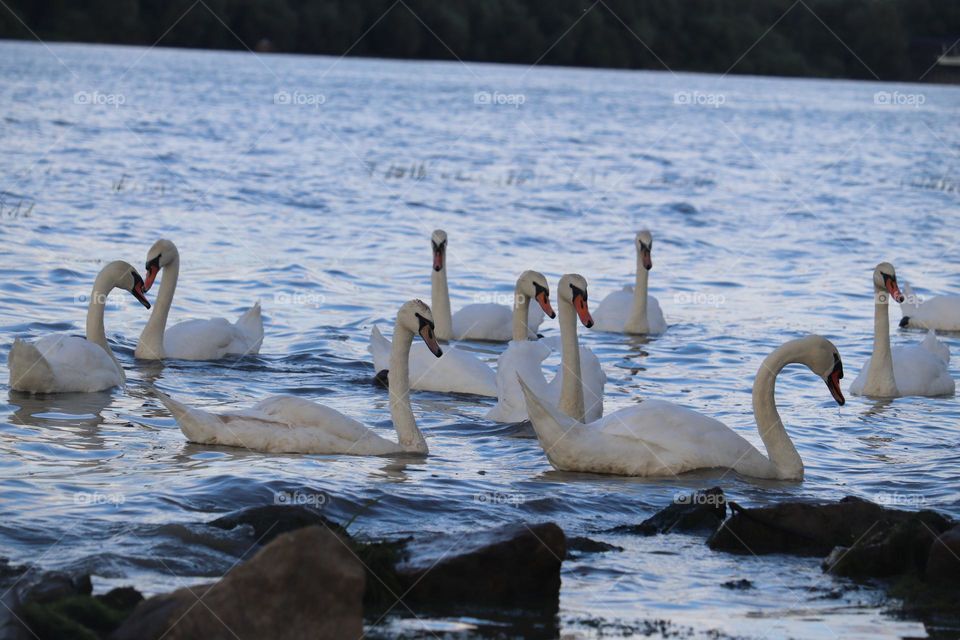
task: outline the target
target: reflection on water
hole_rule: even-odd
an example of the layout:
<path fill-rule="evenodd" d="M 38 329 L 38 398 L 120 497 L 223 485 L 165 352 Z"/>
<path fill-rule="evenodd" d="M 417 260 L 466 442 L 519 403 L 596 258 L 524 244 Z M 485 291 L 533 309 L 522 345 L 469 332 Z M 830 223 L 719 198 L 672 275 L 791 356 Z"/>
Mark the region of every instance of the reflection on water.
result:
<path fill-rule="evenodd" d="M 5 218 L 0 225 L 0 362 L 14 338 L 83 329 L 83 299 L 103 261 L 121 258 L 139 266 L 158 237 L 174 239 L 184 261 L 170 320 L 237 315 L 260 299 L 267 334 L 260 356 L 217 362 L 135 362 L 132 352 L 147 316 L 125 295 L 107 308 L 106 331 L 128 375 L 127 388 L 108 394 L 32 398 L 11 392 L 0 406 L 0 553 L 16 562 L 94 572 L 96 589 L 131 583 L 151 593 L 218 576 L 247 551 L 248 540 L 203 524 L 220 513 L 302 495 L 361 535 L 394 536 L 471 530 L 519 520 L 557 522 L 569 533 L 611 542 L 625 551 L 582 555 L 565 562 L 558 624 L 559 632 L 641 634 L 644 621 L 668 619 L 678 626 L 756 636 L 828 637 L 921 636 L 920 626 L 884 615 L 871 591 L 822 574 L 815 559 L 737 557 L 711 553 L 697 535 L 642 538 L 604 531 L 639 522 L 683 492 L 717 484 L 744 506 L 786 499 L 836 499 L 848 494 L 958 515 L 957 398 L 851 399 L 838 409 L 818 379 L 800 367 L 787 367 L 776 384 L 779 410 L 807 468 L 803 483 L 759 481 L 712 469 L 675 478 L 619 478 L 556 472 L 548 464 L 529 426 L 486 423 L 490 399 L 414 392 L 411 400 L 432 452 L 428 459 L 274 455 L 189 444 L 151 391 L 154 386 L 198 407 L 228 411 L 280 392 L 319 400 L 391 436 L 387 391 L 372 384 L 367 343 L 373 323 L 389 335 L 398 305 L 414 296 L 429 300 L 430 231 L 447 229 L 452 307 L 510 296 L 520 271 L 538 269 L 554 284 L 564 272 L 582 272 L 595 302 L 634 280 L 633 233 L 646 226 L 656 238 L 650 284 L 671 327 L 655 339 L 580 331 L 605 367 L 607 412 L 651 398 L 664 398 L 718 418 L 758 445 L 749 392 L 760 361 L 784 340 L 814 331 L 838 345 L 851 382 L 871 352 L 873 315 L 870 274 L 881 259 L 926 292 L 958 293 L 953 222 L 958 192 L 935 185 L 957 183 L 952 151 L 960 147 L 958 88 L 926 85 L 923 109 L 878 108 L 871 83 L 563 69 L 369 60 L 282 56 L 51 44 L 60 61 L 36 43 L 0 43 L 1 199 L 33 204 L 30 217 Z M 375 631 L 445 632 L 464 626 L 499 628 L 488 614 L 460 619 L 386 620 Z M 721 84 L 728 100 L 718 110 L 674 105 L 673 95 L 706 81 Z M 278 87 L 322 91 L 328 99 L 320 110 L 272 103 Z M 475 91 L 493 86 L 528 97 L 520 110 L 474 104 Z M 126 95 L 122 108 L 76 104 L 73 95 L 96 86 Z M 919 334 L 895 329 L 900 312 L 893 310 L 893 344 L 916 343 Z M 479 356 L 494 365 L 503 345 L 472 344 Z M 720 586 L 744 577 L 756 586 L 744 592 Z M 547 340 L 557 340 L 556 320 L 540 327 Z M 943 337 L 958 354 L 960 335 Z M 388 167 L 423 167 L 411 176 Z"/>

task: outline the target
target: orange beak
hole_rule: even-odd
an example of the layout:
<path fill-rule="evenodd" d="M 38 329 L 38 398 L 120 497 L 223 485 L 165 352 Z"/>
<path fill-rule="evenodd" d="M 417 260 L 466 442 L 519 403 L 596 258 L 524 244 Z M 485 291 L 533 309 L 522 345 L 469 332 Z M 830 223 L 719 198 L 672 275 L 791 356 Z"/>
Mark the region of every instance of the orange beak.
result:
<path fill-rule="evenodd" d="M 588 308 L 586 299 L 581 295 L 575 295 L 573 301 L 574 307 L 582 324 L 587 328 L 591 328 L 593 325 L 593 320 Z"/>
<path fill-rule="evenodd" d="M 835 401 L 841 406 L 845 405 L 845 400 L 840 387 L 840 381 L 843 377 L 843 371 L 842 362 L 835 353 L 835 366 L 827 378 L 827 385 Z"/>
<path fill-rule="evenodd" d="M 435 336 L 433 323 L 421 318 L 419 333 L 430 351 L 437 357 L 441 357 L 443 354 L 442 350 Z"/>
<path fill-rule="evenodd" d="M 433 267 L 434 271 L 441 271 L 444 266 L 444 249 L 434 246 L 433 253 Z"/>
<path fill-rule="evenodd" d="M 641 248 L 641 255 L 642 263 L 644 267 L 648 271 L 652 269 L 652 259 L 650 250 L 646 248 Z"/>
<path fill-rule="evenodd" d="M 137 277 L 131 293 L 145 308 L 150 309 L 151 305 L 146 297 L 145 292 L 146 288 L 144 282 Z"/>
<path fill-rule="evenodd" d="M 556 315 L 549 301 L 548 293 L 544 291 L 540 291 L 536 296 L 536 300 L 539 304 L 543 310 L 546 315 L 552 319 L 556 317 Z"/>
<path fill-rule="evenodd" d="M 896 279 L 885 275 L 884 278 L 886 289 L 896 302 L 901 303 L 905 299 L 899 288 Z"/>
<path fill-rule="evenodd" d="M 153 284 L 160 270 L 160 266 L 155 264 L 151 264 L 147 266 L 147 275 L 146 279 L 144 283 L 144 291 L 149 291 Z"/>

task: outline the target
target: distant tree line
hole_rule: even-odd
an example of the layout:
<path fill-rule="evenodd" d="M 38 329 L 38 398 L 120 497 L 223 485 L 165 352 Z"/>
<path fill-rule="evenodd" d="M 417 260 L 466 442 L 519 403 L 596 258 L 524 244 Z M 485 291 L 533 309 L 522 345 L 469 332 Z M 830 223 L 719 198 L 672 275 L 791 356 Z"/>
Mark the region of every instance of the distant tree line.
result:
<path fill-rule="evenodd" d="M 286 52 L 427 59 L 447 59 L 563 65 L 807 76 L 917 80 L 939 56 L 941 43 L 960 37 L 960 0 L 648 0 L 334 0 L 8 0 L 0 8 L 0 38 L 32 39 L 25 25 L 41 39 L 94 42 L 227 49 L 255 48 Z"/>

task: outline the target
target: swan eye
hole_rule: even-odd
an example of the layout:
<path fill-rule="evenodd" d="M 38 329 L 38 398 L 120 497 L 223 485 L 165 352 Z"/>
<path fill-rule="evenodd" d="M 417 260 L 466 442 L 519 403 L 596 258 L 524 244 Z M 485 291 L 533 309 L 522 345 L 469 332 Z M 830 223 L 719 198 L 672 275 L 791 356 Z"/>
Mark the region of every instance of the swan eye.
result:
<path fill-rule="evenodd" d="M 575 298 L 579 296 L 585 301 L 587 301 L 587 292 L 579 288 L 572 284 L 570 286 L 572 290 L 573 297 Z"/>
<path fill-rule="evenodd" d="M 533 284 L 535 291 L 535 296 L 539 296 L 539 295 L 543 294 L 548 296 L 549 294 L 548 289 L 538 283 L 534 282 Z"/>

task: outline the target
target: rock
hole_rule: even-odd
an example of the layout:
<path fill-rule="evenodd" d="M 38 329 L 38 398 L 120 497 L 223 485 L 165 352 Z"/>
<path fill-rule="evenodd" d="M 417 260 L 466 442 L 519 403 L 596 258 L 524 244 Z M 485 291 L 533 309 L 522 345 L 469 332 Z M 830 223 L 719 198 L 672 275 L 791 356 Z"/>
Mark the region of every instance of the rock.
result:
<path fill-rule="evenodd" d="M 109 607 L 120 610 L 131 610 L 144 599 L 142 594 L 136 589 L 132 587 L 119 587 L 113 589 L 107 593 L 95 597 Z"/>
<path fill-rule="evenodd" d="M 942 584 L 960 587 L 960 525 L 956 525 L 941 534 L 931 546 L 924 573 L 927 581 L 932 584 Z"/>
<path fill-rule="evenodd" d="M 944 529 L 949 522 L 946 518 L 930 511 L 916 513 L 891 509 L 855 497 L 847 497 L 835 503 L 820 504 L 804 503 L 784 503 L 762 508 L 747 509 L 730 502 L 732 514 L 708 540 L 709 548 L 737 553 L 765 554 L 770 553 L 785 553 L 825 556 L 836 547 L 850 547 L 869 534 L 889 530 L 894 524 L 919 517 L 939 531 Z"/>
<path fill-rule="evenodd" d="M 824 570 L 835 575 L 858 578 L 879 577 L 888 577 L 910 572 L 922 574 L 933 543 L 946 524 L 931 512 L 919 512 L 913 518 L 899 522 L 879 524 L 850 547 L 837 546 L 822 563 Z"/>
<path fill-rule="evenodd" d="M 724 588 L 734 590 L 746 590 L 754 588 L 753 584 L 750 580 L 744 579 L 740 579 L 738 580 L 733 580 L 722 583 L 721 586 Z"/>
<path fill-rule="evenodd" d="M 673 503 L 638 525 L 627 525 L 614 528 L 610 531 L 622 533 L 629 533 L 648 536 L 663 533 L 701 531 L 713 532 L 722 524 L 726 516 L 726 500 L 722 489 L 715 487 L 685 496 L 678 496 Z"/>
<path fill-rule="evenodd" d="M 408 592 L 403 601 L 434 609 L 467 605 L 486 605 L 512 607 L 531 605 L 555 611 L 558 606 L 561 564 L 566 555 L 566 538 L 561 528 L 552 523 L 535 525 L 513 524 L 487 531 L 465 534 L 443 534 L 416 539 L 405 544 L 402 550 L 403 559 L 396 567 L 397 575 L 404 591 Z"/>
<path fill-rule="evenodd" d="M 262 545 L 267 544 L 279 535 L 309 526 L 316 525 L 328 528 L 339 534 L 345 534 L 344 529 L 326 518 L 317 510 L 298 505 L 266 505 L 268 506 L 253 507 L 234 512 L 216 519 L 206 524 L 225 530 L 229 530 L 241 525 L 250 525 L 254 531 L 254 538 Z"/>
<path fill-rule="evenodd" d="M 166 640 L 197 638 L 301 638 L 306 637 L 355 639 L 362 636 L 362 599 L 365 585 L 363 565 L 338 535 L 321 526 L 310 526 L 277 537 L 249 560 L 235 567 L 217 583 L 185 588 L 142 601 L 127 620 L 110 636 L 115 640 L 148 640 L 162 637 Z"/>
<path fill-rule="evenodd" d="M 582 553 L 597 553 L 613 551 L 623 551 L 624 549 L 618 546 L 601 541 L 594 540 L 586 537 L 575 537 L 567 539 L 567 552 L 574 551 Z"/>

